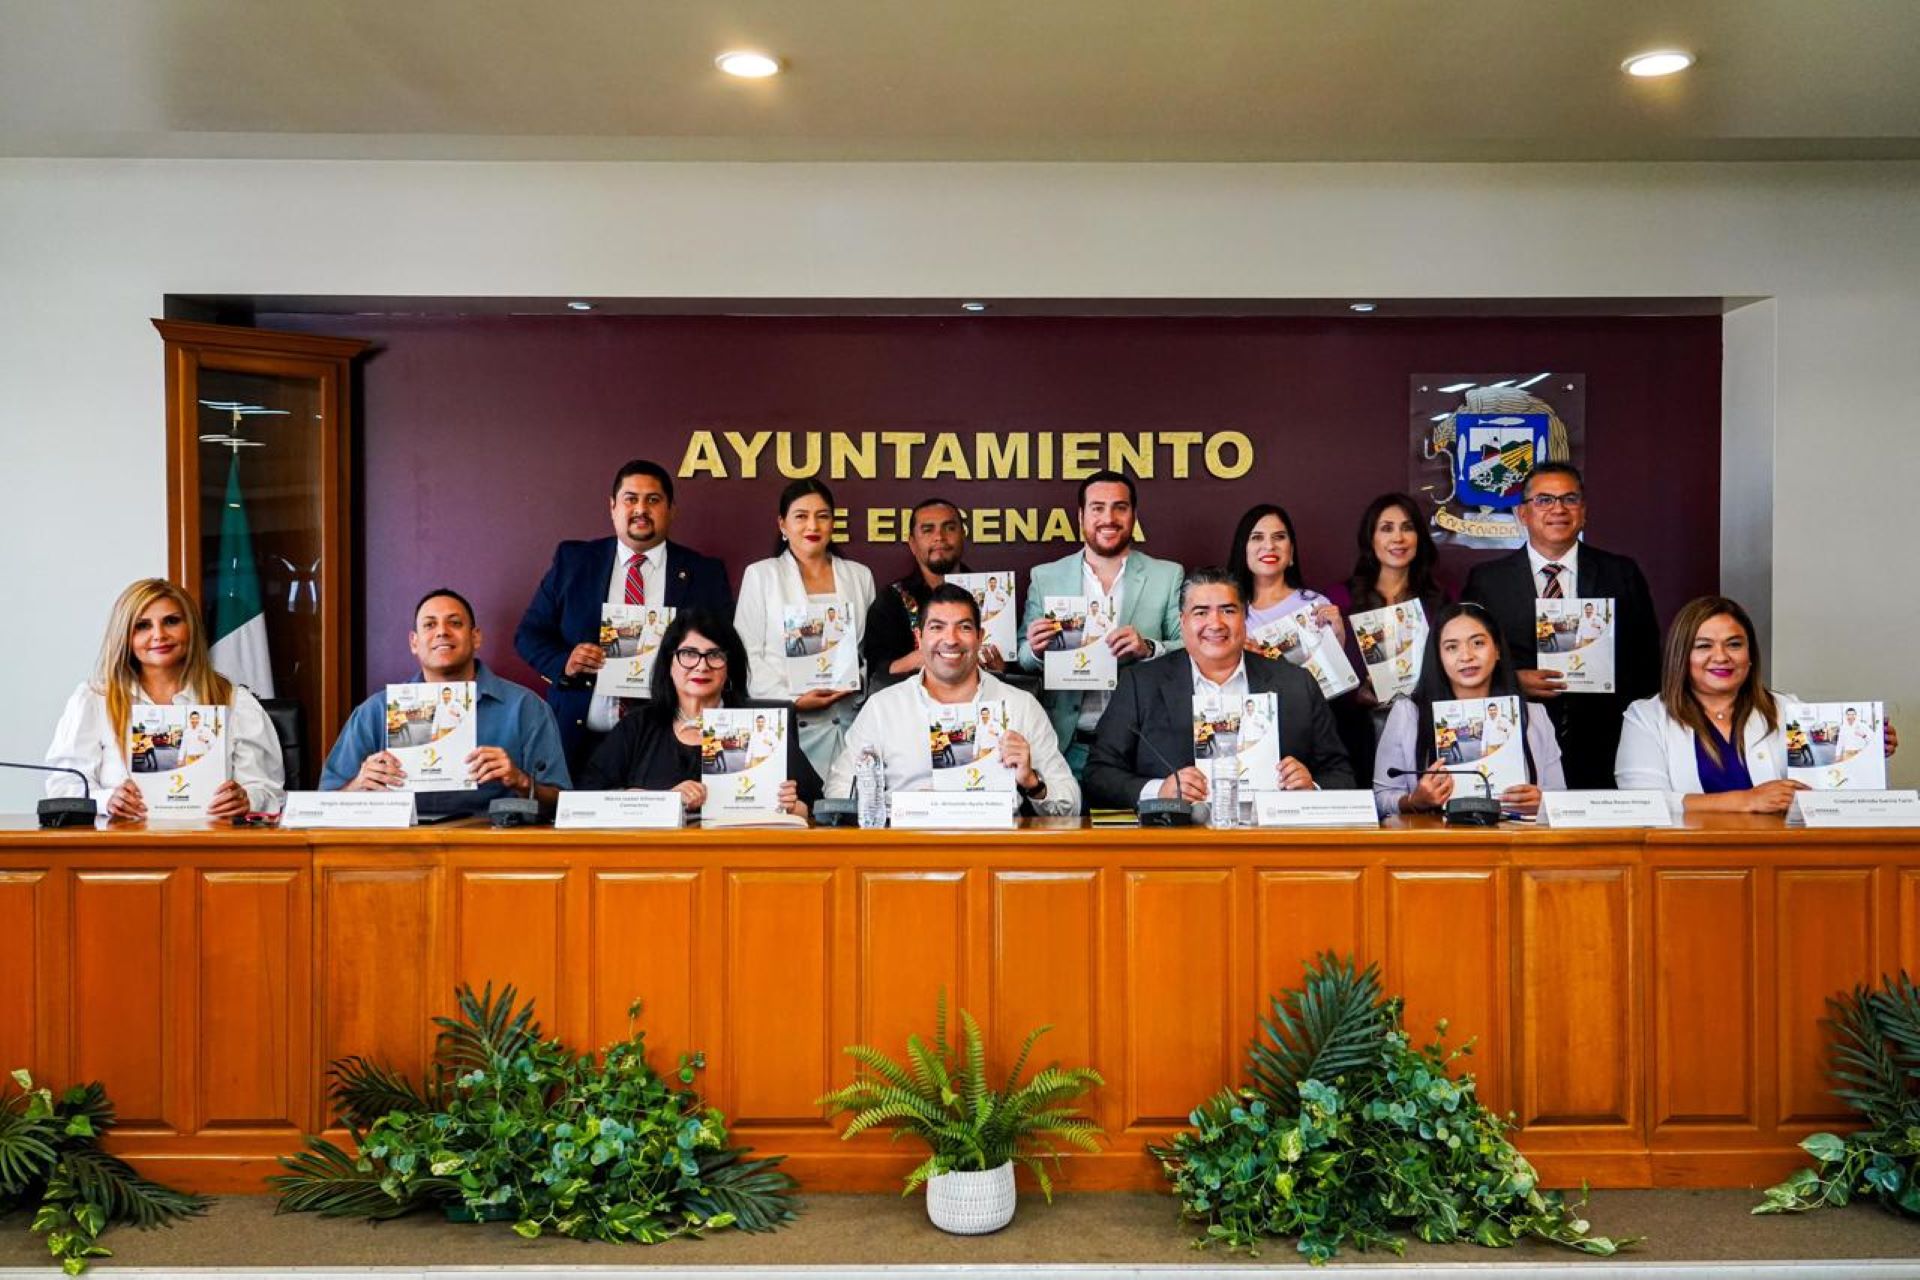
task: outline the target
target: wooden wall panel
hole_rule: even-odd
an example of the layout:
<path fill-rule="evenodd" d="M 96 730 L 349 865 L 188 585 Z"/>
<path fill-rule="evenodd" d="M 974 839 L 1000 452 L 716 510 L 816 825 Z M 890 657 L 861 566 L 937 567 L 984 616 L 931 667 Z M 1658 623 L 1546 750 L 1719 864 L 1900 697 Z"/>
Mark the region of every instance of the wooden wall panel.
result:
<path fill-rule="evenodd" d="M 44 961 L 41 920 L 48 888 L 48 872 L 41 869 L 0 870 L 0 1065 L 0 1070 L 10 1070 L 16 1065 L 28 1068 L 38 1079 L 53 1069 L 48 1046 L 42 1042 L 40 1008 L 42 1000 L 58 1000 L 62 993 Z"/>
<path fill-rule="evenodd" d="M 1781 870 L 1776 875 L 1774 916 L 1776 945 L 1771 996 L 1776 1010 L 1777 1123 L 1820 1126 L 1849 1120 L 1853 1115 L 1833 1094 L 1827 1067 L 1827 1035 L 1821 1024 L 1828 1015 L 1827 999 L 1859 984 L 1876 982 L 1877 939 L 1872 873 L 1862 868 Z"/>
<path fill-rule="evenodd" d="M 176 1128 L 182 1117 L 170 1106 L 177 1082 L 171 1078 L 178 1009 L 168 946 L 175 873 L 164 871 L 80 871 L 73 880 L 73 1066 L 67 1080 L 106 1080 L 123 1130 Z"/>
<path fill-rule="evenodd" d="M 198 939 L 199 1022 L 196 1115 L 204 1128 L 280 1128 L 298 1132 L 306 1126 L 310 1103 L 306 1066 L 309 1057 L 308 902 L 304 872 L 276 871 L 208 871 L 201 876 Z"/>
<path fill-rule="evenodd" d="M 629 1035 L 628 1009 L 637 999 L 642 1005 L 638 1026 L 645 1032 L 650 1062 L 663 1073 L 676 1067 L 681 1054 L 707 1048 L 696 1040 L 695 1011 L 699 996 L 696 975 L 702 951 L 696 925 L 700 878 L 695 871 L 594 871 L 589 882 L 589 936 L 585 974 L 570 974 L 568 981 L 585 981 L 589 987 L 589 1042 L 595 1049 Z"/>
<path fill-rule="evenodd" d="M 1654 874 L 1653 976 L 1655 1012 L 1654 1125 L 1757 1124 L 1756 981 L 1754 876 L 1750 870 L 1657 870 Z"/>
<path fill-rule="evenodd" d="M 1897 919 L 1895 930 L 1896 951 L 1891 972 L 1903 970 L 1920 981 L 1920 870 L 1904 869 L 1897 873 L 1895 896 Z"/>
<path fill-rule="evenodd" d="M 1508 965 L 1501 895 L 1503 873 L 1493 870 L 1390 870 L 1387 883 L 1387 962 L 1385 969 L 1388 990 L 1405 995 L 1405 1024 L 1416 1044 L 1431 1041 L 1437 1021 L 1448 1022 L 1447 1044 L 1455 1047 L 1474 1040 L 1474 1052 L 1464 1065 L 1478 1077 L 1480 1097 L 1497 1112 L 1507 1109 L 1507 1072 L 1504 1014 Z"/>
<path fill-rule="evenodd" d="M 745 1126 L 774 1123 L 826 1125 L 816 1100 L 830 1088 L 840 1045 L 830 1043 L 832 908 L 832 872 L 821 870 L 782 871 L 742 870 L 729 875 L 726 924 L 727 972 L 721 998 L 728 1017 L 723 1073 L 728 1085 L 722 1105 L 733 1121 Z"/>
<path fill-rule="evenodd" d="M 390 869 L 326 868 L 318 873 L 319 939 L 323 954 L 320 978 L 319 1076 L 328 1062 L 355 1054 L 392 1067 L 419 1080 L 430 1057 L 433 1034 L 428 1018 L 450 998 L 442 991 L 437 898 L 439 874 L 431 868 L 395 867 Z"/>
<path fill-rule="evenodd" d="M 1242 1037 L 1241 1019 L 1235 1016 L 1233 969 L 1236 928 L 1231 873 L 1225 870 L 1196 869 L 1175 871 L 1132 871 L 1126 874 L 1126 985 L 1123 1021 L 1125 1040 L 1125 1113 L 1127 1126 L 1182 1125 L 1193 1107 L 1235 1079 L 1235 1042 Z"/>
<path fill-rule="evenodd" d="M 1065 870 L 1058 872 L 998 871 L 993 874 L 991 1015 L 986 1030 L 996 1066 L 1008 1065 L 1022 1038 L 1035 1027 L 1049 1023 L 1053 1029 L 1039 1042 L 1035 1061 L 1095 1065 L 1108 1072 L 1112 1068 L 1098 1061 L 1098 1002 L 1100 927 L 1097 871 Z"/>
<path fill-rule="evenodd" d="M 982 1017 L 965 985 L 964 963 L 966 887 L 963 871 L 864 871 L 858 874 L 858 1008 L 854 1039 L 899 1059 L 909 1034 L 930 1035 L 938 997 L 945 990 L 951 1024 L 958 1027 L 958 1010 L 965 1008 Z M 836 1064 L 835 1079 L 851 1078 L 851 1060 Z"/>
<path fill-rule="evenodd" d="M 1524 1125 L 1636 1125 L 1643 1053 L 1636 1031 L 1632 882 L 1624 867 L 1581 870 L 1519 870 L 1519 895 L 1516 1052 L 1518 1113 Z"/>
<path fill-rule="evenodd" d="M 1354 957 L 1362 966 L 1367 962 L 1365 874 L 1358 869 L 1288 870 L 1259 871 L 1256 884 L 1256 1014 L 1265 1016 L 1271 997 L 1302 982 L 1303 964 L 1323 952 Z"/>
<path fill-rule="evenodd" d="M 514 987 L 517 1006 L 533 1000 L 536 1016 L 545 1034 L 576 1038 L 580 1029 L 570 1025 L 561 996 L 562 942 L 566 935 L 564 870 L 500 870 L 461 869 L 453 872 L 454 984 L 467 983 L 478 993 L 491 983 L 497 999 L 508 985 Z M 451 996 L 434 993 L 436 1003 Z"/>

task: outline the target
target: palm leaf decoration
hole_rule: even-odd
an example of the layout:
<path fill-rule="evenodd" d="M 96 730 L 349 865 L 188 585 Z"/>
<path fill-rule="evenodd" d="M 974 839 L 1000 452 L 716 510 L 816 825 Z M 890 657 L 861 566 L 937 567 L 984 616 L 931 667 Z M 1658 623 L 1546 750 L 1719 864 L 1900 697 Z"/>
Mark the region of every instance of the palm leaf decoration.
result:
<path fill-rule="evenodd" d="M 438 1090 L 433 1081 L 425 1091 L 418 1089 L 400 1072 L 358 1056 L 349 1056 L 336 1061 L 328 1068 L 332 1083 L 328 1092 L 336 1115 L 351 1127 L 364 1130 L 385 1115 L 395 1112 L 421 1112 L 435 1109 Z"/>
<path fill-rule="evenodd" d="M 1873 1129 L 1884 1130 L 1898 1125 L 1907 1100 L 1907 1075 L 1895 1059 L 1873 990 L 1857 985 L 1849 996 L 1829 1000 L 1832 1074 L 1839 1085 L 1833 1092 L 1865 1118 Z"/>
<path fill-rule="evenodd" d="M 1398 1005 L 1385 999 L 1376 963 L 1358 971 L 1351 956 L 1341 961 L 1328 952 L 1307 963 L 1304 984 L 1270 1000 L 1270 1014 L 1260 1020 L 1261 1038 L 1250 1049 L 1250 1071 L 1255 1092 L 1280 1112 L 1293 1113 L 1299 1110 L 1299 1086 L 1308 1080 L 1333 1081 L 1343 1074 L 1378 1060 L 1381 1035 L 1395 1023 Z"/>
<path fill-rule="evenodd" d="M 61 1153 L 59 1171 L 82 1201 L 102 1207 L 109 1219 L 145 1230 L 204 1213 L 210 1204 L 205 1197 L 178 1191 L 141 1176 L 123 1161 L 95 1147 L 80 1147 Z"/>
<path fill-rule="evenodd" d="M 505 985 L 496 1001 L 490 982 L 478 996 L 465 984 L 457 992 L 458 1017 L 435 1017 L 434 1022 L 441 1029 L 436 1041 L 435 1062 L 451 1074 L 488 1069 L 500 1061 L 512 1061 L 542 1039 L 541 1027 L 534 1019 L 533 1001 L 515 1011 L 516 989 L 512 984 Z"/>
<path fill-rule="evenodd" d="M 849 1114 L 844 1140 L 872 1129 L 886 1129 L 895 1142 L 906 1136 L 926 1143 L 932 1154 L 905 1177 L 903 1195 L 935 1175 L 957 1171 L 985 1171 L 1014 1160 L 1030 1169 L 1049 1202 L 1053 1183 L 1044 1160 L 1058 1162 L 1061 1146 L 1097 1153 L 1105 1132 L 1070 1103 L 1105 1081 L 1091 1068 L 1046 1067 L 1022 1084 L 1021 1078 L 1036 1042 L 1051 1028 L 1041 1026 L 1026 1035 L 1000 1088 L 988 1081 L 986 1044 L 976 1019 L 961 1009 L 959 1044 L 950 1043 L 946 992 L 938 995 L 932 1047 L 917 1034 L 909 1035 L 905 1064 L 868 1045 L 853 1045 L 843 1051 L 858 1065 L 854 1081 L 820 1098 L 830 1115 Z"/>
<path fill-rule="evenodd" d="M 268 1176 L 266 1182 L 280 1193 L 275 1212 L 315 1212 L 327 1217 L 357 1217 L 378 1220 L 401 1216 L 418 1206 L 390 1195 L 382 1186 L 384 1175 L 369 1161 L 364 1162 L 321 1136 L 308 1135 L 304 1152 L 280 1160 L 290 1172 Z"/>
<path fill-rule="evenodd" d="M 740 1147 L 702 1153 L 698 1158 L 700 1179 L 706 1189 L 690 1198 L 687 1206 L 707 1219 L 720 1214 L 731 1214 L 734 1227 L 751 1232 L 768 1232 L 795 1218 L 790 1193 L 794 1184 L 791 1177 L 776 1170 L 785 1157 L 748 1158 L 751 1148 Z"/>

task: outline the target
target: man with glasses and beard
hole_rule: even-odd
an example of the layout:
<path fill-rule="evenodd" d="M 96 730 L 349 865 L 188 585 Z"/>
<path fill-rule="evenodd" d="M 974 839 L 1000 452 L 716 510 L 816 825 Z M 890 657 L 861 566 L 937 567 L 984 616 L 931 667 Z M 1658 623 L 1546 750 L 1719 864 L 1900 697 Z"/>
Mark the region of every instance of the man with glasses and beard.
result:
<path fill-rule="evenodd" d="M 1589 515 L 1580 471 L 1568 463 L 1550 462 L 1538 466 L 1527 479 L 1517 514 L 1529 537 L 1526 547 L 1473 568 L 1461 598 L 1482 606 L 1499 626 L 1526 697 L 1544 702 L 1560 744 L 1569 789 L 1612 789 L 1623 714 L 1631 702 L 1660 692 L 1660 630 L 1647 582 L 1633 559 L 1599 549 L 1579 540 Z M 1615 687 L 1613 693 L 1566 693 L 1564 676 L 1538 667 L 1535 600 L 1560 597 L 1611 598 L 1614 603 Z"/>

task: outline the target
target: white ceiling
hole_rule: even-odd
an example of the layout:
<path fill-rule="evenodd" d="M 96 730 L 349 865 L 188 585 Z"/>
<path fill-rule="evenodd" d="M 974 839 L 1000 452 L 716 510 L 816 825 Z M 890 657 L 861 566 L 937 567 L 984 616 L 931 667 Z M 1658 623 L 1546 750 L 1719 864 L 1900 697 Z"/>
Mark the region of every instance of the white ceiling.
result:
<path fill-rule="evenodd" d="M 558 159 L 1507 160 L 1920 158 L 1920 0 L 0 0 L 0 155 Z M 1617 69 L 1628 53 L 1674 44 L 1699 52 L 1699 66 L 1670 81 L 1631 81 Z M 712 70 L 713 55 L 734 46 L 762 47 L 787 59 L 788 73 L 767 82 L 734 81 Z"/>

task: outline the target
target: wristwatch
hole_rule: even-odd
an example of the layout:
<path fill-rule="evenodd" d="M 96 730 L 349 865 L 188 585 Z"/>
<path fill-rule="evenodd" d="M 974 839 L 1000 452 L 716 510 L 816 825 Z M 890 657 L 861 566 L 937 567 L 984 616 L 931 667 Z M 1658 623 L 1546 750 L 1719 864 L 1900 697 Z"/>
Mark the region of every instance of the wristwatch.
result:
<path fill-rule="evenodd" d="M 1150 638 L 1143 637 L 1143 641 L 1146 646 L 1146 659 L 1150 660 L 1156 656 L 1158 647 L 1155 641 Z"/>
<path fill-rule="evenodd" d="M 1017 785 L 1017 789 L 1022 797 L 1029 800 L 1036 800 L 1045 798 L 1048 790 L 1045 777 L 1041 774 L 1038 778 L 1038 785 L 1031 789 Z"/>

